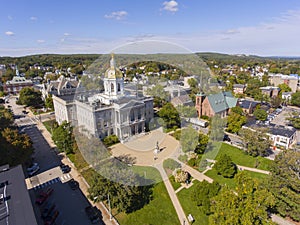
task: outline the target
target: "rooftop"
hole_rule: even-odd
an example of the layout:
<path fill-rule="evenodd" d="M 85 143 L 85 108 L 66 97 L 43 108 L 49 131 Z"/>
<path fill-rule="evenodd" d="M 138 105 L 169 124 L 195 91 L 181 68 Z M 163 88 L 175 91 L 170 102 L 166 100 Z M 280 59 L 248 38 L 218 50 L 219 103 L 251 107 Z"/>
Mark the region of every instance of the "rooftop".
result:
<path fill-rule="evenodd" d="M 27 188 L 25 183 L 25 179 L 21 164 L 18 166 L 13 168 L 5 167 L 1 167 L 0 174 L 0 225 L 37 225 L 37 222 L 34 213 L 32 205 Z"/>

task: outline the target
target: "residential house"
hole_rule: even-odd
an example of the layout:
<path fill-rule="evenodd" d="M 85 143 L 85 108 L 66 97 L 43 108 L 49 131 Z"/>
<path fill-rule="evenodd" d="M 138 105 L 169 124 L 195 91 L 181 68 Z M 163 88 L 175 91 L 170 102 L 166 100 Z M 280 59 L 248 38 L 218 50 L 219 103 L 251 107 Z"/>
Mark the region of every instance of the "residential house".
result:
<path fill-rule="evenodd" d="M 234 84 L 233 87 L 233 92 L 236 94 L 244 94 L 246 87 L 246 85 L 242 84 Z"/>
<path fill-rule="evenodd" d="M 264 95 L 266 95 L 273 98 L 273 97 L 277 97 L 279 93 L 280 89 L 280 88 L 273 86 L 268 86 L 264 87 L 260 87 L 261 93 Z"/>
<path fill-rule="evenodd" d="M 296 74 L 291 75 L 275 74 L 271 74 L 270 77 L 270 83 L 275 86 L 277 86 L 281 84 L 286 84 L 290 87 L 292 92 L 294 93 L 298 90 L 300 90 L 300 77 Z"/>
<path fill-rule="evenodd" d="M 33 87 L 33 82 L 31 80 L 27 79 L 24 77 L 18 76 L 14 76 L 12 80 L 7 81 L 3 86 L 4 87 L 4 91 L 8 93 L 8 94 L 12 94 L 14 95 L 19 94 L 19 92 L 23 89 L 21 88 L 28 87 Z"/>
<path fill-rule="evenodd" d="M 248 115 L 252 115 L 257 106 L 257 105 L 261 104 L 259 102 L 247 100 L 245 99 L 239 99 L 238 102 L 237 106 L 241 107 L 244 113 Z"/>

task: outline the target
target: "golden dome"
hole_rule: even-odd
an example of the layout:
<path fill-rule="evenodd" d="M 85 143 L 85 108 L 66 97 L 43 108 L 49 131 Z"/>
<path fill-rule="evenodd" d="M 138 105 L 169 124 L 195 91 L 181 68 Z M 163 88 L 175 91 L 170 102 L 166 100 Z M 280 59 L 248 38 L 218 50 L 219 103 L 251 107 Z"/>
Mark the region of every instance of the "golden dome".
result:
<path fill-rule="evenodd" d="M 116 67 L 115 59 L 114 58 L 114 54 L 111 54 L 110 67 L 110 68 L 106 70 L 105 74 L 105 78 L 111 79 L 122 78 L 123 78 L 123 75 L 120 69 Z"/>

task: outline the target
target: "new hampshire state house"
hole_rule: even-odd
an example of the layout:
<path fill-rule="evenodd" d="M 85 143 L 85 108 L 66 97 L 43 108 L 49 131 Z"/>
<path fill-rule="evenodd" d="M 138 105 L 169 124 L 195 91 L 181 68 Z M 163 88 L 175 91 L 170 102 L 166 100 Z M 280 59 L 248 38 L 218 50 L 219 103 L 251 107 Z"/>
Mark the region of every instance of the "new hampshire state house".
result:
<path fill-rule="evenodd" d="M 90 135 L 102 138 L 113 134 L 117 135 L 120 141 L 123 142 L 127 141 L 133 136 L 144 132 L 149 123 L 153 117 L 153 98 L 140 95 L 133 84 L 124 84 L 124 79 L 121 70 L 117 68 L 114 55 L 112 55 L 110 62 L 110 68 L 106 70 L 103 80 L 104 91 L 100 92 L 82 91 L 83 88 L 75 94 L 58 95 L 54 95 L 53 99 L 56 121 L 60 124 L 64 121 L 70 122 L 74 126 L 78 127 L 85 132 Z"/>

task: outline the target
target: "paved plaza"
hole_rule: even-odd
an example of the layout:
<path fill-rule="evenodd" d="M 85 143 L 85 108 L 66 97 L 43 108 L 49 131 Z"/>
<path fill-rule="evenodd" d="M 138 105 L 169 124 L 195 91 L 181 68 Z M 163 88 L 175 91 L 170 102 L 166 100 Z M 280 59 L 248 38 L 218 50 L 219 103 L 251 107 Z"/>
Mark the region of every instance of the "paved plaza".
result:
<path fill-rule="evenodd" d="M 134 158 L 133 165 L 148 166 L 154 166 L 163 162 L 165 159 L 173 157 L 175 155 L 179 155 L 180 148 L 180 144 L 176 139 L 169 135 L 164 133 L 158 129 L 150 132 L 131 141 L 124 144 L 120 143 L 111 147 L 111 152 L 113 156 L 117 157 L 126 155 Z M 155 155 L 154 152 L 157 142 L 159 147 L 160 152 Z M 156 159 L 153 158 L 156 156 Z"/>

